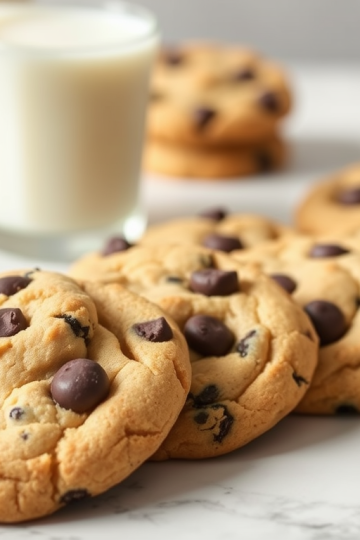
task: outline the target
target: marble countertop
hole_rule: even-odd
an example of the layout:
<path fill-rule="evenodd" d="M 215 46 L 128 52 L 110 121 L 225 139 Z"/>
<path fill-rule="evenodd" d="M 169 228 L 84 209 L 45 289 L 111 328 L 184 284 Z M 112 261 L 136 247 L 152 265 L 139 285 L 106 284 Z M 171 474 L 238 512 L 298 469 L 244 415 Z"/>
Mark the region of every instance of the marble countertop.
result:
<path fill-rule="evenodd" d="M 97 540 L 102 537 L 107 540 L 123 538 L 154 540 L 198 540 L 202 537 L 209 540 L 360 540 L 360 484 L 359 479 L 360 421 L 358 417 L 341 417 L 327 418 L 290 415 L 274 428 L 246 446 L 226 456 L 202 461 L 176 461 L 145 464 L 118 486 L 96 498 L 80 502 L 53 515 L 30 523 L 0 526 L 0 540 Z M 211 205 L 223 205 L 233 211 L 259 213 L 290 223 L 294 207 L 312 183 L 328 173 L 360 159 L 360 70 L 350 66 L 288 66 L 295 92 L 296 108 L 283 128 L 291 150 L 291 160 L 286 170 L 268 177 L 216 182 L 186 182 L 153 177 L 143 178 L 143 199 L 148 209 L 150 222 L 192 213 Z M 67 264 L 26 259 L 18 255 L 0 252 L 0 269 L 28 266 L 65 270 Z"/>
<path fill-rule="evenodd" d="M 80 502 L 46 518 L 27 524 L 0 527 L 0 539 L 23 540 L 33 539 L 64 540 L 97 540 L 102 537 L 107 540 L 123 538 L 154 540 L 182 539 L 195 540 L 202 538 L 214 540 L 263 540 L 358 540 L 360 535 L 360 484 L 358 480 L 359 466 L 360 425 L 358 418 L 313 418 L 289 416 L 270 431 L 246 446 L 226 456 L 203 461 L 147 463 L 121 484 L 95 499 Z"/>

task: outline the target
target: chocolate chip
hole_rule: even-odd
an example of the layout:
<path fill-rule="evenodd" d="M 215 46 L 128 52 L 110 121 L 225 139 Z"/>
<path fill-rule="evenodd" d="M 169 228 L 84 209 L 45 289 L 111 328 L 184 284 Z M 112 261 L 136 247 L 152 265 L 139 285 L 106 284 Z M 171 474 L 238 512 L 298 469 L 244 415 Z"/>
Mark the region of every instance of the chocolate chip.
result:
<path fill-rule="evenodd" d="M 101 365 L 91 360 L 82 358 L 78 358 L 68 362 L 61 367 L 54 376 L 51 385 L 51 393 L 55 402 L 65 409 L 69 409 L 77 413 L 83 413 L 93 408 L 97 405 L 105 398 L 109 391 L 110 383 L 106 372 Z"/>
<path fill-rule="evenodd" d="M 265 109 L 270 112 L 278 112 L 280 108 L 280 105 L 279 100 L 277 95 L 272 92 L 263 92 L 259 97 L 259 102 L 261 106 Z"/>
<path fill-rule="evenodd" d="M 221 208 L 211 208 L 203 211 L 199 213 L 199 217 L 210 219 L 217 222 L 222 220 L 227 216 L 227 212 L 225 209 Z"/>
<path fill-rule="evenodd" d="M 171 328 L 168 323 L 164 317 L 160 317 L 160 318 L 140 323 L 134 324 L 133 327 L 136 333 L 141 337 L 151 342 L 165 342 L 170 341 L 173 337 L 173 333 Z"/>
<path fill-rule="evenodd" d="M 204 410 L 198 411 L 193 418 L 195 423 L 199 425 L 199 430 L 202 431 L 211 432 L 213 437 L 213 442 L 221 443 L 229 432 L 234 421 L 233 417 L 230 413 L 226 406 L 221 403 L 214 403 L 205 406 Z"/>
<path fill-rule="evenodd" d="M 19 291 L 27 287 L 32 280 L 28 277 L 20 276 L 12 275 L 14 276 L 7 276 L 0 279 L 0 293 L 7 296 L 11 296 L 15 294 Z"/>
<path fill-rule="evenodd" d="M 211 234 L 206 236 L 203 241 L 203 245 L 208 248 L 225 252 L 229 252 L 240 249 L 243 249 L 243 245 L 240 240 L 236 237 L 225 236 L 217 234 Z"/>
<path fill-rule="evenodd" d="M 337 197 L 337 201 L 345 205 L 353 205 L 360 204 L 360 187 L 354 187 L 356 188 L 351 188 L 344 190 L 339 193 Z"/>
<path fill-rule="evenodd" d="M 274 169 L 274 161 L 270 152 L 264 149 L 260 150 L 256 150 L 255 155 L 256 168 L 261 172 L 266 172 L 270 171 Z"/>
<path fill-rule="evenodd" d="M 106 256 L 110 255 L 114 253 L 125 251 L 131 247 L 132 247 L 132 244 L 131 244 L 124 238 L 120 236 L 116 236 L 118 237 L 113 237 L 108 240 L 105 245 L 103 250 L 102 251 L 102 256 Z"/>
<path fill-rule="evenodd" d="M 14 420 L 20 420 L 23 416 L 25 413 L 24 409 L 20 407 L 15 407 L 10 410 L 9 417 L 13 419 Z"/>
<path fill-rule="evenodd" d="M 212 384 L 205 387 L 200 393 L 195 396 L 191 394 L 189 398 L 193 400 L 193 407 L 202 407 L 210 404 L 216 402 L 219 396 L 219 390 L 216 385 Z"/>
<path fill-rule="evenodd" d="M 359 414 L 359 410 L 354 406 L 350 404 L 342 404 L 337 407 L 335 413 L 341 415 L 357 415 Z"/>
<path fill-rule="evenodd" d="M 349 253 L 349 250 L 338 245 L 332 244 L 316 244 L 310 249 L 309 256 L 313 258 L 319 258 L 334 257 Z"/>
<path fill-rule="evenodd" d="M 203 411 L 199 411 L 194 417 L 194 421 L 198 424 L 200 425 L 205 424 L 209 417 L 209 414 Z"/>
<path fill-rule="evenodd" d="M 226 296 L 239 291 L 239 283 L 238 276 L 236 271 L 224 271 L 217 269 L 208 268 L 206 269 L 193 272 L 190 278 L 190 289 L 195 292 L 203 294 L 207 296 Z"/>
<path fill-rule="evenodd" d="M 170 67 L 176 67 L 183 63 L 185 58 L 183 53 L 175 49 L 167 49 L 162 52 L 162 58 L 165 64 L 169 66 Z"/>
<path fill-rule="evenodd" d="M 166 278 L 166 282 L 173 283 L 182 283 L 183 281 L 183 279 L 177 276 L 167 276 Z"/>
<path fill-rule="evenodd" d="M 247 356 L 251 338 L 255 336 L 256 334 L 256 330 L 251 330 L 246 334 L 244 338 L 241 339 L 236 348 L 236 351 L 239 352 L 239 353 L 241 357 L 245 357 Z"/>
<path fill-rule="evenodd" d="M 218 433 L 214 433 L 213 438 L 214 442 L 219 442 L 220 444 L 229 432 L 234 421 L 234 417 L 230 414 L 226 406 L 219 404 L 215 404 L 210 407 L 215 410 L 223 409 L 223 417 L 220 421 L 219 426 Z"/>
<path fill-rule="evenodd" d="M 91 496 L 89 492 L 85 489 L 79 489 L 75 490 L 70 490 L 61 496 L 60 501 L 61 504 L 68 504 L 87 498 Z"/>
<path fill-rule="evenodd" d="M 21 331 L 27 328 L 27 322 L 22 312 L 19 308 L 4 308 L 0 310 L 0 337 L 9 337 L 15 335 Z"/>
<path fill-rule="evenodd" d="M 324 346 L 334 342 L 341 338 L 347 330 L 345 318 L 340 309 L 334 304 L 330 302 L 322 300 L 315 300 L 304 306 L 305 313 L 307 313 L 311 320 L 320 339 L 320 345 Z"/>
<path fill-rule="evenodd" d="M 25 432 L 22 432 L 20 435 L 20 437 L 24 440 L 28 440 L 29 436 L 29 433 Z"/>
<path fill-rule="evenodd" d="M 292 376 L 294 380 L 299 387 L 303 384 L 309 384 L 309 383 L 305 378 L 300 375 L 299 375 L 295 372 L 293 372 Z"/>
<path fill-rule="evenodd" d="M 193 111 L 193 118 L 197 128 L 200 130 L 205 128 L 213 119 L 216 115 L 216 111 L 212 109 L 203 107 L 199 107 Z"/>
<path fill-rule="evenodd" d="M 220 403 L 215 403 L 206 406 L 204 410 L 197 412 L 193 418 L 195 423 L 203 427 L 199 427 L 200 431 L 212 432 L 213 442 L 221 443 L 229 432 L 234 421 L 234 417 L 230 413 L 226 406 Z"/>
<path fill-rule="evenodd" d="M 79 337 L 85 339 L 85 341 L 87 340 L 90 328 L 89 326 L 82 326 L 78 320 L 74 317 L 70 315 L 62 315 L 55 317 L 64 319 L 67 324 L 71 327 L 71 329 L 76 337 Z"/>
<path fill-rule="evenodd" d="M 284 274 L 271 274 L 270 277 L 274 280 L 286 291 L 290 294 L 296 289 L 297 285 L 295 281 L 291 278 L 288 276 Z"/>
<path fill-rule="evenodd" d="M 254 80 L 256 76 L 254 69 L 250 67 L 243 67 L 231 74 L 230 79 L 233 82 L 242 82 L 252 80 Z"/>
<path fill-rule="evenodd" d="M 227 326 L 226 326 L 218 319 L 214 317 L 205 315 L 196 315 L 187 320 L 184 329 L 184 334 L 190 348 L 204 356 L 222 356 L 228 353 L 232 346 L 234 341 L 234 336 Z"/>

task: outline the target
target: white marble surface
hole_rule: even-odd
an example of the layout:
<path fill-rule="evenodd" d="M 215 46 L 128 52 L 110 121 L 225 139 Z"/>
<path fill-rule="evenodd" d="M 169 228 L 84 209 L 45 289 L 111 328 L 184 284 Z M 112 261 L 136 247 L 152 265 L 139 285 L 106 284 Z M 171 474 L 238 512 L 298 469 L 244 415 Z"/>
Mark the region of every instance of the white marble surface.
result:
<path fill-rule="evenodd" d="M 80 502 L 49 517 L 25 524 L 0 526 L 0 540 L 96 540 L 100 539 L 193 540 L 264 540 L 360 540 L 360 422 L 358 418 L 315 418 L 291 415 L 269 432 L 241 449 L 221 458 L 202 461 L 179 461 L 160 463 L 147 463 L 121 484 L 98 498 Z M 360 71 L 350 67 L 334 68 L 289 66 L 296 95 L 297 107 L 286 125 L 286 134 L 293 150 L 293 159 L 287 170 L 269 177 L 211 183 L 170 181 L 158 178 L 145 178 L 143 194 L 152 222 L 178 215 L 187 214 L 210 205 L 222 204 L 234 211 L 258 212 L 289 222 L 295 205 L 310 184 L 325 173 L 360 159 Z M 66 264 L 26 259 L 0 251 L 0 269 L 28 266 L 66 270 Z"/>
<path fill-rule="evenodd" d="M 359 463 L 360 427 L 358 418 L 315 418 L 289 416 L 269 432 L 241 449 L 223 457 L 204 461 L 147 463 L 121 484 L 96 499 L 80 502 L 51 516 L 29 524 L 0 527 L 0 539 L 23 540 L 33 539 L 64 540 L 97 540 L 101 538 L 112 540 L 123 538 L 154 540 L 196 540 L 203 538 L 214 540 L 263 540 L 358 540 L 360 533 L 360 502 Z"/>

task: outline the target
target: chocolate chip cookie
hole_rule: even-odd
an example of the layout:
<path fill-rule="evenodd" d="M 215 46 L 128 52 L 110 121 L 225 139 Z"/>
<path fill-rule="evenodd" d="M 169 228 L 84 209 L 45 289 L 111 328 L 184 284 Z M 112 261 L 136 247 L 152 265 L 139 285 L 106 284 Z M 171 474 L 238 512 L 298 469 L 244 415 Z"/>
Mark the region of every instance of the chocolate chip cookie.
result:
<path fill-rule="evenodd" d="M 165 245 L 135 246 L 137 247 L 108 255 L 90 254 L 75 263 L 70 270 L 71 275 L 79 280 L 83 279 L 107 282 L 117 282 L 138 292 L 157 304 L 177 322 L 187 341 L 192 363 L 192 382 L 187 401 L 175 425 L 152 459 L 183 458 L 204 458 L 224 454 L 242 446 L 269 429 L 294 408 L 304 395 L 313 375 L 318 356 L 318 339 L 309 317 L 272 279 L 259 272 L 256 267 L 238 263 L 226 253 L 194 245 Z"/>
<path fill-rule="evenodd" d="M 173 47 L 166 47 L 159 55 L 153 71 L 148 117 L 148 136 L 152 139 L 162 140 L 178 144 L 201 145 L 250 144 L 272 138 L 279 125 L 279 121 L 291 110 L 291 95 L 289 83 L 283 69 L 273 62 L 246 48 L 240 46 L 215 43 L 192 42 Z"/>
<path fill-rule="evenodd" d="M 287 155 L 287 149 L 285 144 L 278 136 L 254 145 L 208 147 L 175 144 L 152 139 L 146 142 L 143 165 L 145 171 L 170 178 L 216 180 L 223 178 L 240 178 L 258 174 L 265 174 L 280 168 L 286 163 Z"/>
<path fill-rule="evenodd" d="M 194 216 L 174 219 L 149 226 L 140 240 L 141 245 L 154 245 L 168 243 L 182 243 L 199 245 L 227 252 L 239 249 L 246 249 L 254 245 L 286 235 L 292 234 L 293 230 L 284 224 L 257 214 L 241 214 L 233 213 L 221 208 L 210 208 Z"/>
<path fill-rule="evenodd" d="M 300 304 L 310 317 L 319 336 L 320 341 L 319 362 L 309 389 L 296 409 L 299 412 L 311 414 L 338 414 L 350 412 L 360 412 L 360 372 L 358 368 L 360 353 L 360 347 L 357 337 L 360 322 L 359 301 L 360 275 L 360 239 L 353 236 L 337 238 L 333 236 L 321 237 L 300 236 L 289 239 L 284 238 L 243 252 L 237 251 L 231 255 L 238 260 L 258 263 L 261 269 L 275 280 Z"/>
<path fill-rule="evenodd" d="M 295 224 L 298 230 L 304 233 L 319 234 L 323 234 L 334 233 L 339 235 L 353 232 L 360 229 L 360 163 L 357 163 L 334 173 L 334 174 L 314 184 L 301 202 L 296 210 L 295 217 Z"/>
<path fill-rule="evenodd" d="M 84 284 L 82 289 L 71 278 L 52 272 L 34 270 L 8 272 L 0 275 L 0 492 L 0 522 L 18 522 L 44 516 L 74 501 L 99 494 L 124 479 L 156 450 L 168 433 L 184 404 L 190 385 L 190 363 L 185 339 L 172 319 L 156 306 L 116 284 L 107 286 Z"/>

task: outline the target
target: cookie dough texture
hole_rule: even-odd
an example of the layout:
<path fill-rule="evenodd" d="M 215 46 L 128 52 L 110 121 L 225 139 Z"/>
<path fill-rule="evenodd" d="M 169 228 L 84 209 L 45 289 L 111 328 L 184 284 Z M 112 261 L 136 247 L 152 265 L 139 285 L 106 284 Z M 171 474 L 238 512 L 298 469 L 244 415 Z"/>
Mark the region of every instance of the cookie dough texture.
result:
<path fill-rule="evenodd" d="M 260 244 L 269 240 L 273 240 L 294 233 L 291 228 L 281 223 L 257 214 L 245 214 L 228 213 L 224 212 L 224 216 L 216 219 L 199 215 L 179 218 L 156 224 L 150 225 L 145 232 L 140 240 L 140 245 L 155 245 L 171 243 L 203 245 L 211 234 L 220 237 L 230 237 L 238 240 L 244 249 Z"/>
<path fill-rule="evenodd" d="M 190 145 L 179 145 L 149 138 L 145 147 L 143 166 L 147 172 L 163 175 L 170 178 L 216 180 L 223 178 L 241 178 L 257 174 L 268 173 L 278 169 L 286 163 L 288 154 L 286 144 L 277 136 L 270 139 L 250 146 L 236 146 L 202 147 Z"/>
<path fill-rule="evenodd" d="M 155 65 L 151 85 L 151 99 L 148 112 L 148 136 L 152 139 L 162 140 L 178 144 L 199 145 L 249 144 L 269 139 L 274 135 L 280 120 L 291 110 L 291 94 L 287 78 L 282 68 L 246 48 L 216 43 L 190 42 L 171 49 L 166 49 L 161 52 Z"/>
<path fill-rule="evenodd" d="M 360 162 L 343 169 L 315 183 L 310 187 L 308 192 L 297 208 L 295 215 L 295 225 L 298 230 L 303 233 L 318 234 L 324 234 L 333 233 L 338 235 L 350 233 L 360 229 Z"/>
<path fill-rule="evenodd" d="M 161 309 L 117 284 L 103 286 L 83 283 L 82 289 L 71 278 L 52 272 L 34 270 L 0 274 L 0 285 L 4 277 L 11 275 L 30 277 L 29 283 L 24 288 L 0 293 L 1 310 L 20 309 L 26 319 L 26 327 L 12 336 L 0 338 L 0 522 L 18 522 L 46 515 L 75 500 L 101 493 L 126 477 L 156 450 L 168 433 L 185 401 L 190 386 L 190 364 L 185 340 L 176 325 L 167 314 L 164 319 L 172 337 L 162 342 L 151 342 L 136 331 L 134 325 L 165 317 Z M 69 361 L 78 358 L 86 358 L 98 363 L 106 372 L 110 385 L 109 393 L 95 408 L 80 414 L 61 407 L 51 396 L 51 382 L 60 367 Z"/>
<path fill-rule="evenodd" d="M 319 361 L 311 384 L 306 394 L 297 407 L 295 411 L 308 414 L 325 414 L 360 413 L 360 369 L 359 365 L 360 351 L 358 336 L 360 322 L 359 303 L 360 271 L 360 242 L 357 235 L 320 237 L 301 235 L 289 239 L 283 238 L 259 247 L 254 247 L 242 253 L 238 251 L 234 256 L 238 261 L 257 263 L 260 269 L 269 275 L 286 276 L 292 280 L 295 287 L 290 296 L 303 307 L 314 301 L 329 302 L 337 307 L 343 315 L 345 330 L 340 337 L 327 344 L 319 346 Z M 336 328 L 333 322 L 326 330 L 331 334 Z"/>
<path fill-rule="evenodd" d="M 156 303 L 177 322 L 189 341 L 187 332 L 190 324 L 203 349 L 189 345 L 192 368 L 191 389 L 186 403 L 171 432 L 152 458 L 159 460 L 170 458 L 205 458 L 224 454 L 242 446 L 272 427 L 295 407 L 304 395 L 312 378 L 317 361 L 318 339 L 310 320 L 301 308 L 277 284 L 254 267 L 237 263 L 228 254 L 194 245 L 168 245 L 164 246 L 140 246 L 106 257 L 93 253 L 76 262 L 70 272 L 74 278 L 108 282 L 117 282 L 136 291 Z M 231 275 L 232 290 L 212 293 L 220 272 L 222 277 Z M 219 339 L 212 342 L 212 331 L 205 325 L 195 326 L 193 317 L 197 320 L 210 317 L 216 331 L 220 328 Z M 218 354 L 218 344 L 229 340 L 229 333 L 232 338 L 229 348 Z M 233 284 L 234 272 L 237 277 L 238 287 Z"/>

